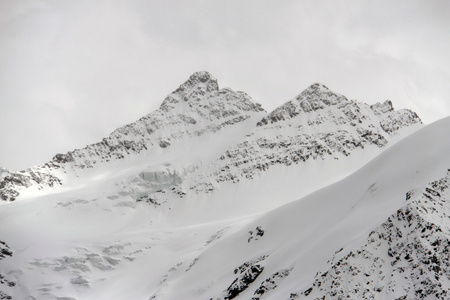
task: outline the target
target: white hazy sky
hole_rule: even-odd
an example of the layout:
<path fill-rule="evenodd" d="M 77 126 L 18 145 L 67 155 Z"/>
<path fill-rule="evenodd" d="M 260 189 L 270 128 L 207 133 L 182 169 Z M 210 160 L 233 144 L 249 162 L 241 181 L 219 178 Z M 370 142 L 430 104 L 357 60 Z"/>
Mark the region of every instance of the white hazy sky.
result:
<path fill-rule="evenodd" d="M 396 108 L 412 108 L 426 124 L 450 114 L 450 1 L 429 0 L 425 1 L 356 1 L 230 0 L 224 1 L 202 0 L 179 1 L 165 0 L 98 1 L 86 0 L 0 0 L 0 166 L 18 170 L 48 161 L 55 153 L 63 153 L 98 141 L 118 127 L 134 121 L 158 107 L 164 98 L 196 71 L 207 70 L 218 79 L 220 86 L 244 91 L 270 111 L 293 97 L 314 82 L 321 82 L 331 89 L 348 97 L 371 104 L 391 98 Z"/>

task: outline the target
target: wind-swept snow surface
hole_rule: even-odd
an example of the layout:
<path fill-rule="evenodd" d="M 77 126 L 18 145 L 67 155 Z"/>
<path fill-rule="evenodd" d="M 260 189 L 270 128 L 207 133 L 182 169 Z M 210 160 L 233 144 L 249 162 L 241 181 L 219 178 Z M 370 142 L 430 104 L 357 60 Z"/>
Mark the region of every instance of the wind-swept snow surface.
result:
<path fill-rule="evenodd" d="M 50 163 L 21 172 L 2 170 L 0 175 L 2 195 L 12 202 L 1 202 L 0 210 L 0 299 L 171 299 L 337 299 L 342 298 L 371 299 L 447 299 L 450 280 L 448 191 L 450 162 L 450 117 L 424 127 L 416 114 L 408 110 L 395 111 L 390 101 L 370 106 L 334 93 L 321 84 L 315 84 L 268 115 L 244 93 L 218 88 L 217 82 L 208 72 L 198 72 L 165 99 L 159 110 L 134 123 L 117 130 L 102 142 L 57 157 Z M 46 183 L 54 177 L 53 187 Z"/>

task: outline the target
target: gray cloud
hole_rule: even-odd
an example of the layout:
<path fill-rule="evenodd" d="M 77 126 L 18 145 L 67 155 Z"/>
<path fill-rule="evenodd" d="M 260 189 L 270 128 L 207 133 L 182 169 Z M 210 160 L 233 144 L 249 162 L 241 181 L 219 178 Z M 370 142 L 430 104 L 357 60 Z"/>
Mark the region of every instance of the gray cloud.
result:
<path fill-rule="evenodd" d="M 260 1 L 143 1 L 117 1 L 3 0 L 0 4 L 0 134 L 2 141 L 0 165 L 14 169 L 21 169 L 50 159 L 52 155 L 95 142 L 118 127 L 134 120 L 157 108 L 162 100 L 194 71 L 207 70 L 217 77 L 221 85 L 244 91 L 270 110 L 290 99 L 313 82 L 321 82 L 347 97 L 370 103 L 392 99 L 397 108 L 409 107 L 418 112 L 426 123 L 450 115 L 450 43 L 448 39 L 450 31 L 450 4 L 445 1 Z"/>

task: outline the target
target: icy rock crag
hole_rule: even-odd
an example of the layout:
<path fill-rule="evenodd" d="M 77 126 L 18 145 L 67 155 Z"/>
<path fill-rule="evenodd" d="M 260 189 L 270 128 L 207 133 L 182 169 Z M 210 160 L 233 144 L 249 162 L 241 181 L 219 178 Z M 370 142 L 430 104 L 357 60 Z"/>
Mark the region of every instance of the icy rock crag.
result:
<path fill-rule="evenodd" d="M 39 190 L 64 184 L 64 179 L 67 173 L 73 173 L 80 177 L 90 173 L 84 171 L 90 169 L 95 173 L 96 166 L 113 164 L 123 160 L 128 161 L 139 155 L 156 155 L 172 148 L 179 147 L 191 139 L 219 132 L 223 129 L 253 118 L 258 119 L 264 115 L 264 111 L 259 104 L 255 104 L 248 95 L 242 92 L 236 92 L 228 88 L 220 89 L 216 79 L 207 72 L 197 72 L 164 100 L 158 110 L 152 112 L 131 124 L 121 127 L 99 142 L 64 154 L 57 154 L 51 161 L 26 170 L 17 172 L 2 170 L 0 180 L 0 199 L 13 202 L 25 188 L 35 187 Z"/>
<path fill-rule="evenodd" d="M 361 248 L 348 251 L 339 250 L 328 263 L 328 268 L 316 275 L 313 285 L 300 293 L 293 293 L 291 299 L 376 299 L 381 298 L 401 300 L 408 299 L 448 299 L 450 295 L 448 288 L 450 287 L 450 206 L 448 201 L 450 178 L 450 169 L 447 176 L 430 183 L 424 188 L 410 191 L 406 195 L 407 203 L 378 227 L 371 232 L 366 242 Z"/>

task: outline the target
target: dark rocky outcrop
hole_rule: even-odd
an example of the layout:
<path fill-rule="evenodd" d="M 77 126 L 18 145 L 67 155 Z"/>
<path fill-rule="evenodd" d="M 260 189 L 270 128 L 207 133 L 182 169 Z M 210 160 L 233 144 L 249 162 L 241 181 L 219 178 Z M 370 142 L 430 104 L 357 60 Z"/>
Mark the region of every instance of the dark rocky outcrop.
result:
<path fill-rule="evenodd" d="M 366 242 L 361 248 L 352 250 L 344 256 L 341 248 L 330 261 L 328 269 L 316 275 L 313 285 L 296 294 L 297 298 L 314 299 L 344 299 L 348 298 L 357 299 L 373 299 L 378 297 L 393 299 L 448 299 L 450 295 L 448 289 L 448 282 L 450 282 L 450 206 L 448 202 L 450 175 L 450 171 L 445 177 L 430 183 L 420 191 L 412 191 L 407 193 L 407 203 L 377 228 L 371 232 Z"/>
<path fill-rule="evenodd" d="M 233 299 L 239 295 L 240 293 L 248 288 L 250 284 L 254 282 L 259 275 L 263 272 L 264 268 L 258 264 L 249 266 L 246 270 L 241 273 L 239 277 L 235 279 L 231 285 L 227 288 L 226 293 L 224 299 Z"/>
<path fill-rule="evenodd" d="M 1 241 L 0 242 L 0 260 L 4 259 L 6 257 L 10 257 L 14 254 L 13 253 L 9 247 L 5 242 Z"/>
<path fill-rule="evenodd" d="M 233 299 L 248 288 L 258 277 L 263 271 L 264 267 L 261 262 L 262 262 L 269 256 L 264 255 L 251 260 L 244 263 L 235 269 L 234 272 L 237 276 L 227 289 L 224 291 L 224 295 L 222 299 L 226 300 Z"/>
<path fill-rule="evenodd" d="M 2 290 L 2 285 L 11 288 L 16 286 L 16 282 L 13 281 L 9 279 L 4 275 L 0 273 L 0 299 L 3 300 L 8 300 L 12 299 L 12 297 Z M 14 254 L 12 251 L 6 243 L 2 241 L 0 241 L 0 260 L 10 257 Z"/>
<path fill-rule="evenodd" d="M 285 269 L 271 275 L 271 276 L 261 283 L 261 284 L 258 288 L 254 293 L 252 300 L 260 300 L 261 298 L 272 290 L 274 290 L 283 279 L 289 275 L 292 269 Z"/>

